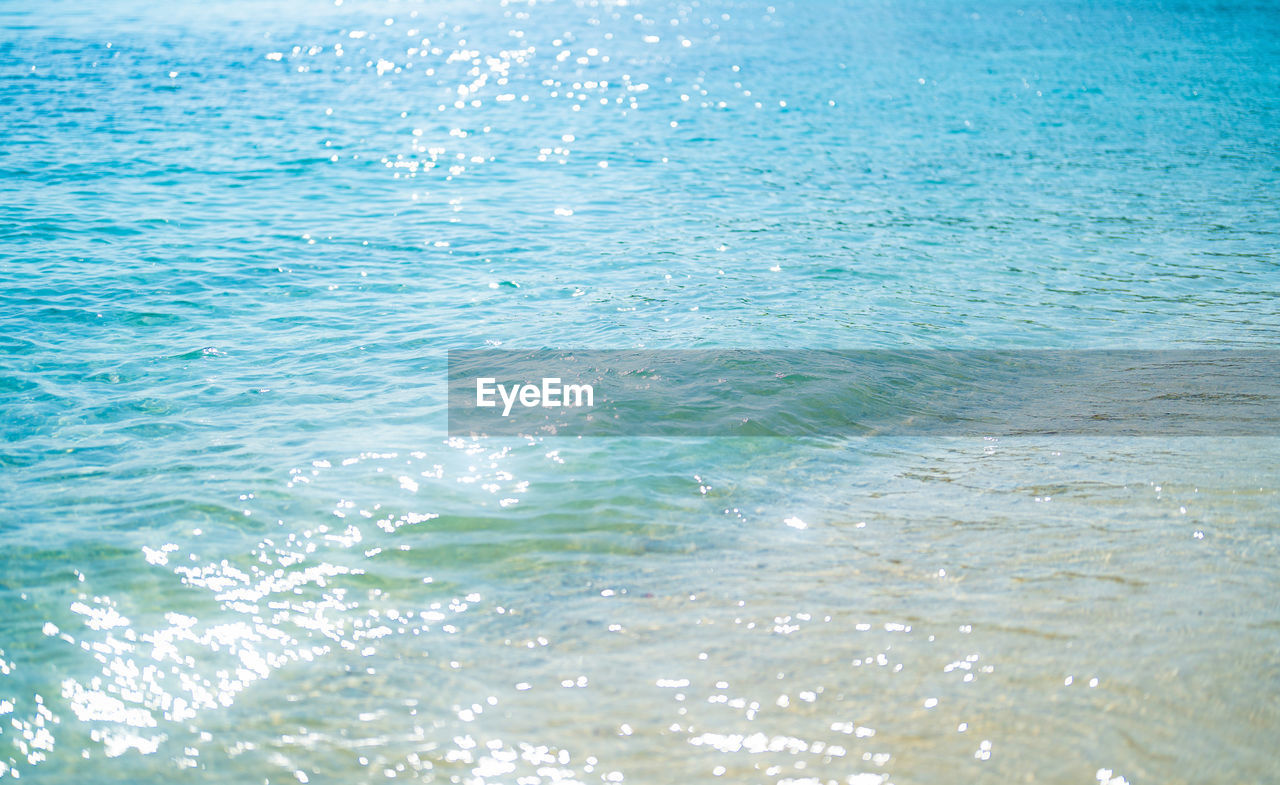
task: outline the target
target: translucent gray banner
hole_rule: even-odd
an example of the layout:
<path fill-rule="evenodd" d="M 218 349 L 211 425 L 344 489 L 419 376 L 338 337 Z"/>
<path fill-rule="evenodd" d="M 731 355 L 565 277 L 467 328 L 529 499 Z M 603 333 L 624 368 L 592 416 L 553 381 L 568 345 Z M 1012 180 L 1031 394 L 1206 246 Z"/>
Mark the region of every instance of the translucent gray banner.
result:
<path fill-rule="evenodd" d="M 659 351 L 465 350 L 449 352 L 449 433 L 454 436 L 726 436 L 937 435 L 941 436 L 1062 435 L 1206 436 L 1280 434 L 1280 352 L 1221 350 L 1105 351 L 961 351 L 691 350 Z"/>

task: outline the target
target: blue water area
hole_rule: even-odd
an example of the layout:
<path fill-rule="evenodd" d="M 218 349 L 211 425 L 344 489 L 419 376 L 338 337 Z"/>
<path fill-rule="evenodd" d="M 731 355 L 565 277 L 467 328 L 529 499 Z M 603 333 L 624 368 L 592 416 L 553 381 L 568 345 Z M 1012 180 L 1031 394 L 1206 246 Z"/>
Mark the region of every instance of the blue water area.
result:
<path fill-rule="evenodd" d="M 0 9 L 0 777 L 47 783 L 271 782 L 638 783 L 1268 782 L 1278 769 L 1280 441 L 1273 435 L 960 437 L 817 435 L 798 439 L 448 437 L 445 352 L 460 349 L 1270 350 L 1280 336 L 1280 12 L 1273 3 L 934 1 L 316 0 L 148 3 L 12 0 Z"/>

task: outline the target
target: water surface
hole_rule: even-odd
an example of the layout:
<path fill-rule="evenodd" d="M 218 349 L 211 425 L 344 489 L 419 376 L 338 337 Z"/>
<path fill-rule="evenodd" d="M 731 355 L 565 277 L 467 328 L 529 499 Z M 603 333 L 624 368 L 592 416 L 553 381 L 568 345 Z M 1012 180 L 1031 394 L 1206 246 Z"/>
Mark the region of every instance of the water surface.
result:
<path fill-rule="evenodd" d="M 471 348 L 1270 349 L 1278 336 L 1280 16 L 1269 3 L 649 2 L 53 3 L 0 5 L 0 430 L 0 774 L 37 782 L 795 782 L 1274 782 L 1280 628 L 1276 607 L 1280 450 L 1275 437 L 1142 437 L 448 440 L 445 430 L 445 351 Z"/>

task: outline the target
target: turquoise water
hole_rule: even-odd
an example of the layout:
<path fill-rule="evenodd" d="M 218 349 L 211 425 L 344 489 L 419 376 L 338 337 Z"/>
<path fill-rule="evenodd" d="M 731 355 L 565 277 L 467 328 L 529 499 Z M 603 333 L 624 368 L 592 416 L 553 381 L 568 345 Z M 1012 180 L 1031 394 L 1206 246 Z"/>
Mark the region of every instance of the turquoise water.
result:
<path fill-rule="evenodd" d="M 1276 781 L 1280 652 L 1280 445 L 1274 437 L 1180 438 L 447 439 L 445 429 L 445 351 L 476 348 L 1271 349 L 1279 336 L 1280 13 L 1271 3 L 649 2 L 50 3 L 0 4 L 0 775 L 36 782 L 516 782 L 1179 783 Z"/>

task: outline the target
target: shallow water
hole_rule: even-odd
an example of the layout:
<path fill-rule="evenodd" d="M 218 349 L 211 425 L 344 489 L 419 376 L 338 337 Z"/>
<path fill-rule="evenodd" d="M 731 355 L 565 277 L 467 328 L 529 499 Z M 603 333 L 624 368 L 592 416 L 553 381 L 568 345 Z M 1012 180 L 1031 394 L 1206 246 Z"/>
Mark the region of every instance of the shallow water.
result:
<path fill-rule="evenodd" d="M 762 3 L 346 3 L 10 4 L 0 7 L 0 233 L 0 774 L 40 782 L 703 782 L 1160 782 L 1275 781 L 1280 620 L 1276 607 L 1280 450 L 1277 438 L 1143 437 L 447 440 L 444 352 L 461 348 L 1272 348 L 1278 335 L 1280 15 L 1267 4 Z"/>

